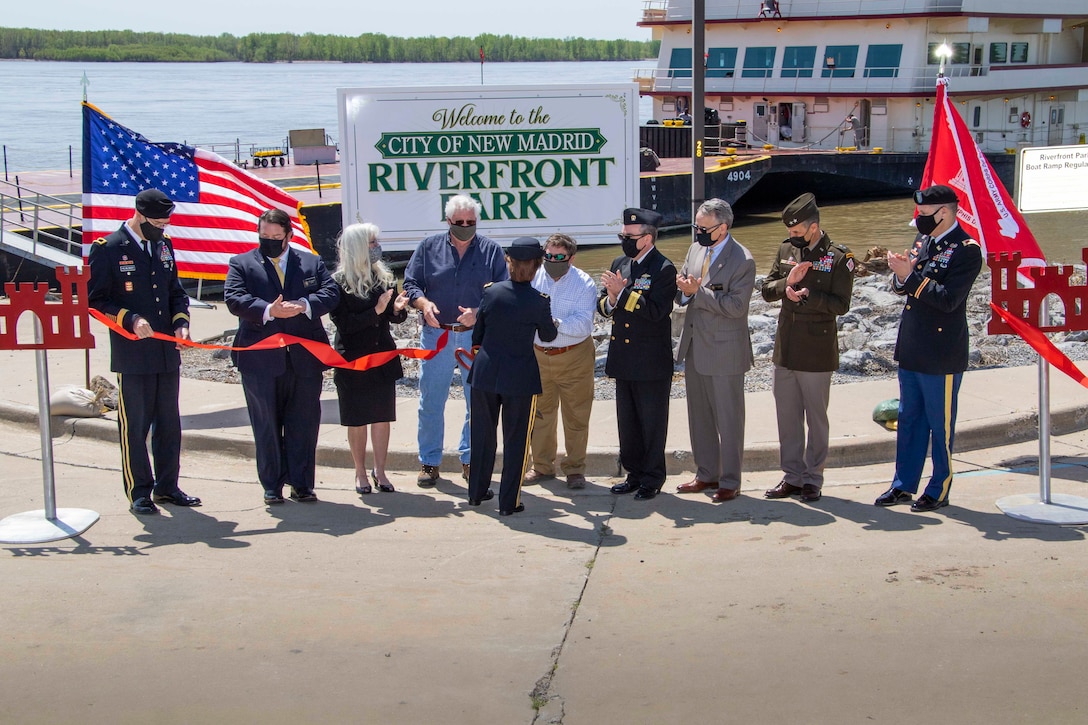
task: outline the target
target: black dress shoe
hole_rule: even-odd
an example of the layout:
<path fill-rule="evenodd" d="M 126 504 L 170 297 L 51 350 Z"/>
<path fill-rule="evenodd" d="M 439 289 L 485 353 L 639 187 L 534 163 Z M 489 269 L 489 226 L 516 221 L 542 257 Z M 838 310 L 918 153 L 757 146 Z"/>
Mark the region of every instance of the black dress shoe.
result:
<path fill-rule="evenodd" d="M 822 493 L 821 489 L 811 484 L 804 484 L 801 491 L 800 499 L 802 502 L 811 503 L 821 500 Z"/>
<path fill-rule="evenodd" d="M 494 498 L 494 492 L 492 489 L 488 489 L 481 498 L 469 498 L 468 503 L 471 506 L 479 506 L 484 501 L 488 501 Z"/>
<path fill-rule="evenodd" d="M 500 516 L 508 516 L 517 513 L 524 512 L 525 508 L 524 504 L 518 504 L 514 509 L 510 510 L 500 510 L 499 513 Z"/>
<path fill-rule="evenodd" d="M 938 509 L 949 505 L 949 500 L 946 498 L 942 500 L 938 500 L 931 497 L 927 494 L 923 494 L 917 501 L 912 504 L 911 510 L 915 512 L 923 512 L 934 511 Z"/>
<path fill-rule="evenodd" d="M 292 489 L 290 496 L 291 499 L 298 502 L 317 502 L 318 498 L 313 491 L 300 491 L 296 489 Z"/>
<path fill-rule="evenodd" d="M 142 497 L 133 501 L 130 506 L 130 511 L 135 514 L 142 515 L 155 515 L 159 513 L 159 509 L 155 505 L 150 498 Z"/>
<path fill-rule="evenodd" d="M 182 507 L 192 507 L 201 505 L 201 499 L 186 494 L 179 489 L 171 493 L 159 494 L 161 493 L 154 493 L 152 498 L 155 503 L 167 503 Z"/>
<path fill-rule="evenodd" d="M 632 493 L 640 489 L 640 485 L 630 480 L 625 480 L 624 482 L 615 485 L 610 488 L 611 492 L 615 494 L 625 494 Z"/>
<path fill-rule="evenodd" d="M 266 505 L 273 505 L 284 504 L 285 500 L 281 493 L 266 491 L 265 490 L 263 500 Z"/>
<path fill-rule="evenodd" d="M 649 500 L 655 498 L 660 489 L 656 489 L 640 487 L 635 493 L 633 498 L 636 500 Z"/>
<path fill-rule="evenodd" d="M 776 485 L 775 487 L 764 492 L 764 498 L 771 499 L 780 499 L 787 498 L 793 495 L 800 494 L 804 488 L 802 487 L 790 484 L 783 480 Z"/>
<path fill-rule="evenodd" d="M 909 503 L 912 499 L 912 494 L 893 487 L 882 494 L 875 500 L 874 505 L 879 506 L 886 507 L 895 505 Z"/>

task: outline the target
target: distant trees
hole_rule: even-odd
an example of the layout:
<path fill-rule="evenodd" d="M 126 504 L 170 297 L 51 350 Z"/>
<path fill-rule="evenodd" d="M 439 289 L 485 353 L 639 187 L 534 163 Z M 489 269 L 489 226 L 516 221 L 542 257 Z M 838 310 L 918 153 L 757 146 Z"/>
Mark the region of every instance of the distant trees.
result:
<path fill-rule="evenodd" d="M 483 34 L 473 37 L 436 37 L 404 38 L 368 33 L 354 37 L 308 33 L 301 35 L 290 33 L 257 33 L 236 37 L 225 33 L 218 36 L 201 36 L 167 33 L 141 33 L 127 30 L 91 31 L 65 31 L 18 28 L 0 28 L 0 58 L 66 61 L 117 62 L 212 62 L 235 61 L 260 63 L 301 61 L 358 62 L 454 62 L 477 61 L 482 46 L 487 60 L 497 62 L 638 60 L 656 57 L 660 41 L 602 40 L 580 38 L 546 39 Z"/>

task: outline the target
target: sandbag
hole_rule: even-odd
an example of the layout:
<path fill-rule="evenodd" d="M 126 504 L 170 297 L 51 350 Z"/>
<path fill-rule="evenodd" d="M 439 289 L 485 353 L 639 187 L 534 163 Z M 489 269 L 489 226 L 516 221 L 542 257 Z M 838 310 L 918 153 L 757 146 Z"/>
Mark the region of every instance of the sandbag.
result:
<path fill-rule="evenodd" d="M 87 417 L 99 417 L 105 411 L 98 396 L 90 390 L 76 386 L 69 385 L 57 388 L 50 397 L 50 414 L 55 416 L 88 418 Z"/>

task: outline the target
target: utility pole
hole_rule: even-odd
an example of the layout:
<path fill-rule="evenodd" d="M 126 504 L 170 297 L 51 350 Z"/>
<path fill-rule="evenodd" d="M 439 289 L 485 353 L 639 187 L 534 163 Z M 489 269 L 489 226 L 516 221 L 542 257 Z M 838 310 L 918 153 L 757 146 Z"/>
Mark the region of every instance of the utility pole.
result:
<path fill-rule="evenodd" d="M 705 199 L 705 175 L 704 152 L 705 126 L 705 61 L 706 57 L 705 46 L 705 0 L 693 0 L 692 35 L 693 44 L 692 51 L 692 94 L 690 112 L 692 119 L 692 210 L 691 217 L 693 222 L 697 210 Z M 693 243 L 695 233 L 693 228 L 692 233 Z"/>

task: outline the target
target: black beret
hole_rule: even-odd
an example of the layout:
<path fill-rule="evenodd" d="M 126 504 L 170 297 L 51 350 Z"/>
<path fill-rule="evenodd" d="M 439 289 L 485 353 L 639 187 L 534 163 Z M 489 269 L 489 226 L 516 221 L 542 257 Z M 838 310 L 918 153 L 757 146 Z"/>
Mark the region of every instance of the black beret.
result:
<path fill-rule="evenodd" d="M 651 226 L 657 228 L 663 223 L 664 217 L 657 212 L 640 208 L 628 208 L 624 210 L 622 222 L 624 225 L 633 224 L 639 224 Z"/>
<path fill-rule="evenodd" d="M 817 216 L 819 212 L 813 193 L 804 193 L 789 203 L 785 208 L 782 214 L 782 220 L 786 227 L 792 227 L 813 218 Z"/>
<path fill-rule="evenodd" d="M 174 212 L 175 205 L 165 193 L 157 189 L 147 189 L 138 193 L 135 199 L 135 207 L 138 212 L 149 219 L 166 219 Z"/>
<path fill-rule="evenodd" d="M 544 253 L 543 247 L 537 239 L 530 237 L 519 237 L 512 242 L 506 253 L 511 259 L 523 261 L 528 261 L 542 257 Z"/>
<path fill-rule="evenodd" d="M 959 201 L 955 191 L 948 186 L 942 185 L 935 185 L 923 190 L 916 191 L 913 198 L 916 205 L 931 205 L 955 203 Z"/>

